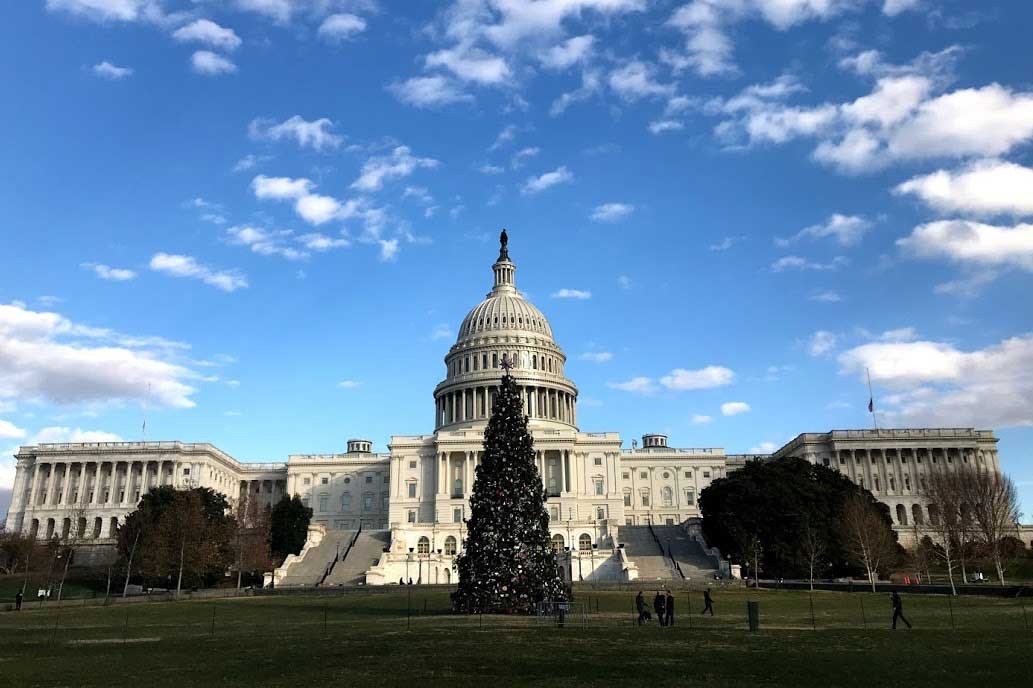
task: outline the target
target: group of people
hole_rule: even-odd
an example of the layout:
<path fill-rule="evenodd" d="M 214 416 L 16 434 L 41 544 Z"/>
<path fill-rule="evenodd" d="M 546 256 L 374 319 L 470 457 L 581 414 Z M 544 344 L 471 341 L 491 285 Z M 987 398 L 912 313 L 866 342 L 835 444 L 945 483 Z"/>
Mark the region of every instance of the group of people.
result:
<path fill-rule="evenodd" d="M 653 600 L 653 609 L 661 627 L 674 626 L 675 598 L 670 590 L 664 591 L 658 590 Z M 651 617 L 643 592 L 639 591 L 635 599 L 635 603 L 638 616 L 637 622 L 640 626 L 650 621 Z M 714 615 L 713 604 L 710 589 L 705 589 L 704 594 L 704 606 L 702 614 L 709 612 L 712 617 Z"/>

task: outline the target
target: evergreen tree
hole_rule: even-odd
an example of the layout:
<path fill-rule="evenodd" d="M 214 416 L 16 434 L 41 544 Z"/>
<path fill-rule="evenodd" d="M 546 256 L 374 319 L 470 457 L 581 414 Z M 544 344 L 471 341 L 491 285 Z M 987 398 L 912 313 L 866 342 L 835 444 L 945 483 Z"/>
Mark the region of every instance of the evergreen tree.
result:
<path fill-rule="evenodd" d="M 528 431 L 519 388 L 509 371 L 510 363 L 503 359 L 504 372 L 484 438 L 484 458 L 478 469 L 470 502 L 471 516 L 468 522 L 468 534 L 463 553 L 456 561 L 459 577 L 458 589 L 453 595 L 453 606 L 458 612 L 527 613 L 538 601 L 561 599 L 563 586 L 550 541 L 543 483 L 534 461 L 533 439 Z"/>
<path fill-rule="evenodd" d="M 313 512 L 311 508 L 305 506 L 299 496 L 295 494 L 292 498 L 286 495 L 273 507 L 270 517 L 270 547 L 275 560 L 281 562 L 290 554 L 298 554 L 303 548 L 307 538 L 307 533 Z"/>

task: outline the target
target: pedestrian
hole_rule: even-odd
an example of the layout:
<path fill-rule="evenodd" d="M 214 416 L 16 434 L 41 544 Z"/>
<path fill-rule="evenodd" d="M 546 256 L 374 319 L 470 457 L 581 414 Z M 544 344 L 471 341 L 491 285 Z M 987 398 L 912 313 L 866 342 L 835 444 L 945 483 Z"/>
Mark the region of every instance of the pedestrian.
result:
<path fill-rule="evenodd" d="M 638 615 L 637 624 L 641 626 L 648 620 L 649 615 L 642 591 L 639 591 L 635 599 L 635 604 Z"/>
<path fill-rule="evenodd" d="M 16 594 L 15 599 L 15 610 L 20 611 L 22 607 L 23 597 L 23 593 L 20 589 Z"/>
<path fill-rule="evenodd" d="M 675 599 L 671 591 L 667 591 L 665 603 L 666 616 L 665 625 L 669 627 L 674 625 L 674 609 Z"/>
<path fill-rule="evenodd" d="M 661 627 L 665 625 L 665 599 L 661 592 L 657 590 L 653 605 L 656 614 Z"/>
<path fill-rule="evenodd" d="M 907 620 L 903 613 L 902 606 L 902 600 L 897 591 L 893 591 L 891 595 L 891 602 L 893 611 L 892 622 L 892 629 L 895 630 L 897 625 L 898 618 L 904 622 L 907 625 L 908 629 L 912 629 L 912 624 Z"/>
<path fill-rule="evenodd" d="M 712 602 L 711 592 L 708 587 L 704 592 L 704 608 L 700 615 L 705 615 L 709 611 L 711 616 L 714 616 L 713 601 Z"/>
<path fill-rule="evenodd" d="M 405 578 L 401 577 L 400 576 L 399 583 L 400 586 L 405 584 L 404 579 Z"/>

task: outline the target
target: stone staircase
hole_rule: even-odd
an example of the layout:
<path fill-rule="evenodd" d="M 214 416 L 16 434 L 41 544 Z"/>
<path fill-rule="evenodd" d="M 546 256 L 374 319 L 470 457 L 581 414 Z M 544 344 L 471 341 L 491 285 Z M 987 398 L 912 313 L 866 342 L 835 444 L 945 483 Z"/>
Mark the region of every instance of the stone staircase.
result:
<path fill-rule="evenodd" d="M 344 557 L 345 551 L 342 547 L 342 560 L 335 564 L 330 574 L 320 585 L 324 586 L 332 586 L 365 584 L 365 575 L 367 570 L 378 563 L 384 549 L 390 545 L 390 530 L 362 530 L 358 535 L 354 543 Z"/>
<path fill-rule="evenodd" d="M 309 547 L 305 550 L 302 557 L 291 562 L 284 576 L 277 583 L 277 587 L 315 587 L 322 582 L 328 569 L 334 565 L 339 552 L 343 555 L 352 539 L 355 535 L 355 531 L 326 530 L 320 542 L 316 546 Z"/>
<path fill-rule="evenodd" d="M 620 526 L 617 541 L 624 544 L 627 558 L 638 567 L 638 581 L 687 579 L 696 580 L 709 578 L 719 570 L 719 562 L 704 553 L 702 546 L 697 542 L 680 526 L 654 526 L 651 533 L 649 526 Z"/>

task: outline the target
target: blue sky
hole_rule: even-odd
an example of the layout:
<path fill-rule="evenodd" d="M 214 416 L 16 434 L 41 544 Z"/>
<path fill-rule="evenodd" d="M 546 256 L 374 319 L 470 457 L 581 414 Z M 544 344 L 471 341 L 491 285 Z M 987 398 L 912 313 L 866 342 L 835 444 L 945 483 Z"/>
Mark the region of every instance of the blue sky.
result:
<path fill-rule="evenodd" d="M 1033 15 L 1027 3 L 948 0 L 467 0 L 450 3 L 325 0 L 29 0 L 5 5 L 0 30 L 2 224 L 5 269 L 0 275 L 0 445 L 116 437 L 158 439 L 211 442 L 242 460 L 283 460 L 288 453 L 341 451 L 348 436 L 368 437 L 382 450 L 390 435 L 431 432 L 434 388 L 461 318 L 489 290 L 499 228 L 509 228 L 519 287 L 548 315 L 579 389 L 581 429 L 621 432 L 627 441 L 648 431 L 666 431 L 677 446 L 724 446 L 728 452 L 767 451 L 800 432 L 870 427 L 863 370 L 870 367 L 881 423 L 887 426 L 975 426 L 997 430 L 1004 467 L 1020 484 L 1027 514 L 1033 504 L 1033 310 L 1023 297 L 1033 284 L 1033 89 L 1027 31 Z M 0 485 L 10 486 L 14 464 L 1 459 Z"/>

